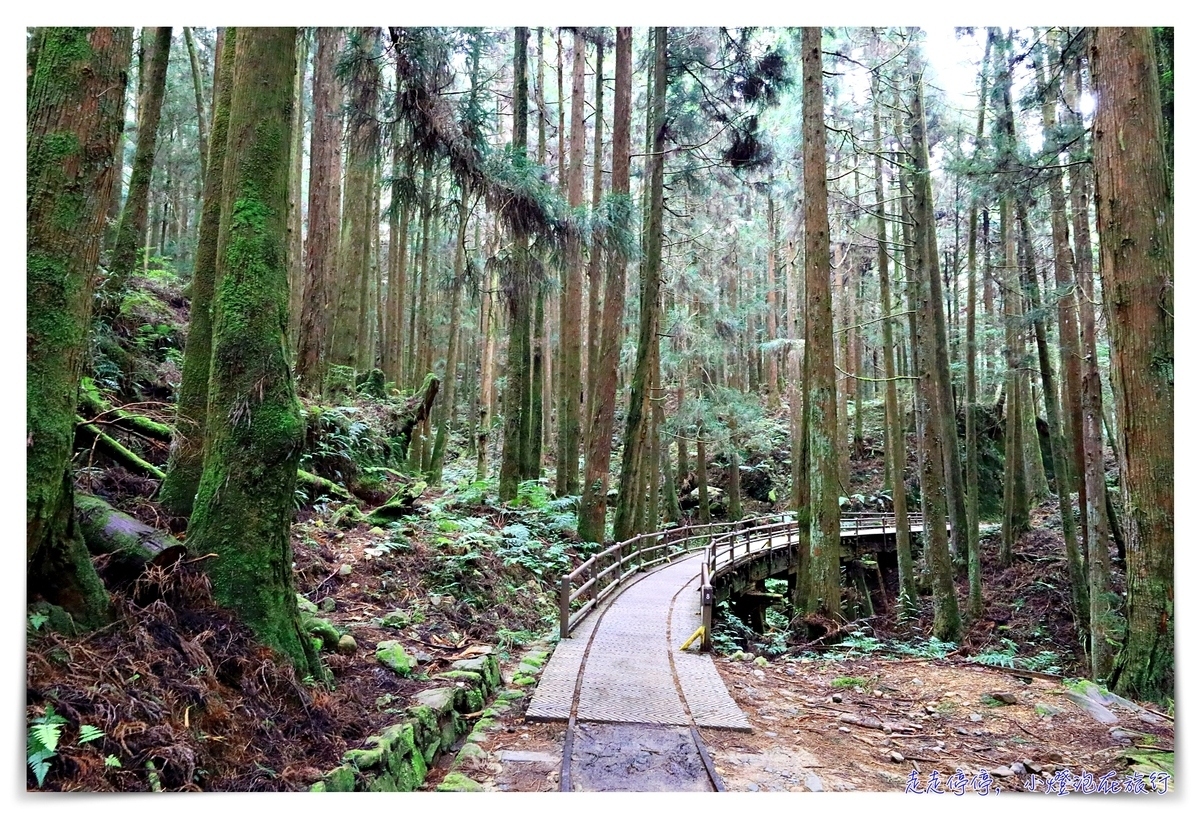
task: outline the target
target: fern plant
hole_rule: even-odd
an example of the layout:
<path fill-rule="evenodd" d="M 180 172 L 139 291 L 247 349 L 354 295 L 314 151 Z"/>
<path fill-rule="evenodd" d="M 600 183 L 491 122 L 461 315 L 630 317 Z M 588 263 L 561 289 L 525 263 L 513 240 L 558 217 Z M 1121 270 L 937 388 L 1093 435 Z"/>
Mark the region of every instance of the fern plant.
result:
<path fill-rule="evenodd" d="M 41 787 L 49 768 L 49 761 L 55 757 L 62 730 L 62 725 L 67 723 L 66 719 L 54 712 L 53 706 L 47 705 L 44 714 L 33 719 L 30 725 L 27 741 L 27 761 L 37 780 L 37 785 Z"/>

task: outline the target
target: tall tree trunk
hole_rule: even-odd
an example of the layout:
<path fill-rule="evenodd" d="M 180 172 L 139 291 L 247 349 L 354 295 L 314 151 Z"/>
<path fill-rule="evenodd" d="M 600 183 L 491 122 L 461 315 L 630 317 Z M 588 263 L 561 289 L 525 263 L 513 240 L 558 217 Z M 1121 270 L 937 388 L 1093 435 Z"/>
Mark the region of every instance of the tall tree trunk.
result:
<path fill-rule="evenodd" d="M 639 488 L 636 472 L 642 457 L 642 446 L 647 444 L 646 413 L 652 356 L 657 354 L 658 334 L 659 289 L 662 265 L 663 197 L 663 177 L 666 140 L 667 30 L 664 26 L 652 29 L 653 46 L 651 102 L 647 117 L 651 125 L 651 148 L 646 164 L 648 207 L 646 214 L 640 293 L 639 332 L 635 366 L 631 382 L 630 401 L 626 421 L 620 483 L 614 525 L 614 538 L 620 542 L 635 532 L 634 507 Z"/>
<path fill-rule="evenodd" d="M 767 407 L 770 411 L 778 410 L 780 403 L 779 385 L 778 352 L 772 345 L 777 337 L 777 322 L 776 299 L 777 218 L 769 179 L 767 193 L 767 226 L 766 295 L 766 340 L 768 352 L 766 357 Z"/>
<path fill-rule="evenodd" d="M 295 350 L 298 345 L 299 327 L 303 301 L 304 257 L 303 259 L 301 188 L 304 139 L 304 85 L 308 56 L 308 37 L 304 29 L 300 29 L 297 46 L 297 68 L 295 80 L 289 183 L 288 240 L 289 303 L 288 308 L 289 348 Z"/>
<path fill-rule="evenodd" d="M 1094 677 L 1102 678 L 1111 663 L 1112 652 L 1108 642 L 1111 635 L 1111 568 L 1108 560 L 1110 525 L 1108 514 L 1111 504 L 1107 488 L 1103 448 L 1103 417 L 1101 399 L 1101 380 L 1097 360 L 1093 276 L 1094 271 L 1089 219 L 1089 195 L 1086 178 L 1080 166 L 1085 155 L 1085 146 L 1079 143 L 1071 152 L 1072 163 L 1069 171 L 1074 227 L 1076 285 L 1080 295 L 1080 319 L 1082 363 L 1079 386 L 1081 415 L 1079 427 L 1083 442 L 1084 460 L 1082 472 L 1085 485 L 1081 493 L 1081 507 L 1084 524 L 1083 558 L 1088 575 L 1088 656 L 1093 656 L 1099 647 L 1099 661 L 1091 665 Z M 1069 60 L 1065 99 L 1077 127 L 1082 127 L 1082 117 L 1077 110 L 1080 79 L 1080 59 L 1078 54 Z"/>
<path fill-rule="evenodd" d="M 924 407 L 926 422 L 922 443 L 925 453 L 921 476 L 923 530 L 927 559 L 934 585 L 934 612 L 933 635 L 945 641 L 958 641 L 962 629 L 945 527 L 948 511 L 947 494 L 954 495 L 952 475 L 959 467 L 957 453 L 947 454 L 944 449 L 957 446 L 953 426 L 953 407 L 949 395 L 948 365 L 943 367 L 945 356 L 945 329 L 934 233 L 935 229 L 922 84 L 918 63 L 910 54 L 910 73 L 913 89 L 913 104 L 911 126 L 914 176 L 911 220 L 914 225 L 913 267 L 911 271 L 918 296 L 918 355 L 919 399 Z"/>
<path fill-rule="evenodd" d="M 590 425 L 595 409 L 596 391 L 599 378 L 599 350 L 601 339 L 601 290 L 603 283 L 602 251 L 603 241 L 600 233 L 596 232 L 593 237 L 588 263 L 588 305 L 586 363 L 587 381 L 585 385 L 587 398 L 584 403 L 583 434 L 585 454 L 590 445 Z M 600 218 L 603 189 L 603 160 L 604 36 L 599 36 L 596 42 L 596 58 L 593 129 L 594 139 L 592 192 L 591 206 L 593 218 Z"/>
<path fill-rule="evenodd" d="M 806 337 L 808 368 L 805 379 L 806 401 L 811 417 L 808 436 L 810 452 L 809 482 L 811 517 L 809 532 L 810 569 L 811 575 L 806 610 L 837 619 L 841 614 L 840 561 L 840 516 L 838 471 L 838 429 L 837 400 L 832 307 L 829 280 L 829 224 L 820 28 L 805 27 L 802 33 L 805 257 L 808 330 Z"/>
<path fill-rule="evenodd" d="M 342 108 L 343 92 L 335 73 L 342 37 L 341 29 L 322 27 L 316 29 L 313 86 L 313 116 L 309 184 L 307 249 L 296 366 L 301 390 L 309 395 L 321 391 L 325 377 L 330 310 L 336 271 L 341 201 Z"/>
<path fill-rule="evenodd" d="M 503 285 L 509 323 L 509 337 L 504 398 L 504 433 L 498 498 L 504 502 L 515 500 L 522 472 L 522 453 L 527 445 L 527 419 L 524 415 L 529 405 L 528 394 L 530 390 L 530 303 L 532 292 L 527 253 L 528 237 L 521 232 L 514 230 L 512 270 L 507 271 Z M 513 134 L 514 162 L 526 162 L 528 92 L 526 59 L 528 27 L 516 27 L 514 50 Z"/>
<path fill-rule="evenodd" d="M 1017 280 L 1015 244 L 1011 223 L 1009 201 L 1006 195 L 1000 202 L 1000 241 L 1005 253 L 1005 275 L 1001 289 L 1004 307 L 1007 367 L 1005 401 L 1005 477 L 1001 548 L 998 554 L 1001 566 L 1010 566 L 1016 541 L 1020 534 L 1029 529 L 1029 507 L 1024 464 L 1025 458 L 1023 442 L 1024 426 L 1024 401 L 1022 397 L 1023 361 L 1025 356 L 1024 335 L 1019 326 L 1023 319 L 1022 296 Z"/>
<path fill-rule="evenodd" d="M 556 492 L 560 495 L 571 495 L 579 493 L 579 466 L 581 394 L 582 389 L 581 362 L 582 283 L 584 274 L 583 239 L 577 231 L 571 230 L 567 237 L 566 284 L 561 300 L 560 327 L 563 367 L 559 385 L 559 403 L 556 478 Z M 574 33 L 572 77 L 572 104 L 570 142 L 570 168 L 567 187 L 567 205 L 574 210 L 582 209 L 583 203 L 583 178 L 586 137 L 584 126 L 584 77 L 586 44 L 581 31 L 577 28 Z"/>
<path fill-rule="evenodd" d="M 188 547 L 217 557 L 206 564 L 216 601 L 237 613 L 264 643 L 281 651 L 292 661 L 298 676 L 319 675 L 320 664 L 309 638 L 300 625 L 293 582 L 290 533 L 297 468 L 303 445 L 303 423 L 291 376 L 286 338 L 287 271 L 285 266 L 288 169 L 296 30 L 283 28 L 240 28 L 236 45 L 218 253 L 219 279 L 215 300 L 209 422 L 205 442 L 205 469 L 189 526 Z"/>
<path fill-rule="evenodd" d="M 189 324 L 176 410 L 175 428 L 165 478 L 160 488 L 159 500 L 165 510 L 178 517 L 190 516 L 203 471 L 212 351 L 213 302 L 219 266 L 217 252 L 219 237 L 230 102 L 232 91 L 233 59 L 236 47 L 236 28 L 229 28 L 224 31 L 220 60 L 214 73 L 214 109 L 208 165 L 210 173 L 205 178 L 203 203 L 193 275 Z"/>
<path fill-rule="evenodd" d="M 191 27 L 183 27 L 189 57 L 197 114 L 198 139 L 200 152 L 200 172 L 202 180 L 207 174 L 208 142 L 208 130 L 206 126 L 203 85 L 203 77 Z"/>
<path fill-rule="evenodd" d="M 1101 275 L 1113 353 L 1122 502 L 1128 588 L 1126 636 L 1113 670 L 1112 682 L 1118 692 L 1159 700 L 1174 697 L 1174 556 L 1173 293 L 1173 206 L 1166 159 L 1152 32 L 1149 28 L 1101 28 L 1095 30 L 1091 51 L 1098 101 L 1094 132 Z M 1096 549 L 1092 570 L 1102 570 L 1107 551 Z"/>
<path fill-rule="evenodd" d="M 465 243 L 467 224 L 470 214 L 467 202 L 468 191 L 464 188 L 460 191 L 459 212 L 459 222 L 455 244 L 454 277 L 451 286 L 450 321 L 448 331 L 446 360 L 443 381 L 445 385 L 444 400 L 437 414 L 437 431 L 431 457 L 430 482 L 438 485 L 441 481 L 444 458 L 450 426 L 453 418 L 456 395 L 456 372 L 458 364 L 460 311 L 462 283 L 465 270 Z"/>
<path fill-rule="evenodd" d="M 150 185 L 156 150 L 158 129 L 165 90 L 167 67 L 171 42 L 171 27 L 147 28 L 142 31 L 142 39 L 150 38 L 141 45 L 145 51 L 138 103 L 137 143 L 129 185 L 121 215 L 115 244 L 110 261 L 109 276 L 102 286 L 105 302 L 101 307 L 108 315 L 114 315 L 119 307 L 119 294 L 136 268 L 142 238 L 148 226 Z"/>
<path fill-rule="evenodd" d="M 368 287 L 372 233 L 377 227 L 372 222 L 372 183 L 379 145 L 379 124 L 376 113 L 379 87 L 379 68 L 374 59 L 377 28 L 359 28 L 351 39 L 352 65 L 347 94 L 348 116 L 344 201 L 338 257 L 339 281 L 336 287 L 337 297 L 328 357 L 331 365 L 357 370 L 370 365 L 358 357 L 363 307 L 363 290 Z"/>
<path fill-rule="evenodd" d="M 81 627 L 94 627 L 109 619 L 109 597 L 91 562 L 73 512 L 73 477 L 70 465 L 78 392 L 91 317 L 93 286 L 113 181 L 121 166 L 115 153 L 124 121 L 125 95 L 132 48 L 132 28 L 42 28 L 33 32 L 33 57 L 27 82 L 26 375 L 27 598 L 31 603 L 38 595 L 66 610 Z"/>
<path fill-rule="evenodd" d="M 969 212 L 967 304 L 966 309 L 966 400 L 965 423 L 966 453 L 966 510 L 968 578 L 969 583 L 968 616 L 971 621 L 976 621 L 983 616 L 981 561 L 979 535 L 978 437 L 976 424 L 977 378 L 976 368 L 977 360 L 976 312 L 977 284 L 977 235 L 979 216 L 978 198 L 973 196 Z M 994 37 L 989 33 L 980 72 L 980 98 L 975 137 L 975 152 L 979 151 L 983 144 L 986 107 L 988 70 Z M 989 213 L 985 207 L 983 214 L 983 239 L 986 270 L 990 270 L 988 241 L 989 235 Z"/>
<path fill-rule="evenodd" d="M 875 154 L 875 182 L 877 245 L 881 303 L 885 389 L 885 417 L 887 448 L 886 459 L 890 464 L 893 483 L 893 505 L 896 518 L 896 544 L 898 579 L 898 615 L 908 618 L 917 612 L 917 593 L 910 540 L 905 479 L 905 439 L 898 398 L 891 313 L 894 305 L 891 292 L 884 192 L 882 152 Z M 879 87 L 879 77 L 872 75 L 873 122 L 873 138 L 876 144 L 882 145 Z"/>

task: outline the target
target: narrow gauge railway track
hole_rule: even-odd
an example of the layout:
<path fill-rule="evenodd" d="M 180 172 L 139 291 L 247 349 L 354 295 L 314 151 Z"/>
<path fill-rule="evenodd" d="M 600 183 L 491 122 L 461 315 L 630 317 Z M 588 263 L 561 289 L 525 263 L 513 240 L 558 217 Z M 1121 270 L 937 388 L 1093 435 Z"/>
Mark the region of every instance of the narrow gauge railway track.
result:
<path fill-rule="evenodd" d="M 660 566 L 620 588 L 603 609 L 596 612 L 596 622 L 588 636 L 588 643 L 584 650 L 576 678 L 563 746 L 563 753 L 560 776 L 560 792 L 573 792 L 572 768 L 580 702 L 584 679 L 593 643 L 613 605 L 620 596 L 646 578 L 667 568 L 669 564 Z M 695 721 L 682 690 L 674 655 L 674 646 L 670 643 L 677 635 L 668 627 L 664 645 L 669 661 L 673 686 L 688 723 L 684 725 L 691 740 L 692 747 L 703 768 L 705 778 L 712 791 L 724 792 L 725 788 L 699 733 Z M 671 616 L 677 604 L 687 605 L 686 596 L 696 591 L 700 573 L 698 569 L 688 582 L 680 588 L 671 599 Z M 647 725 L 616 722 L 635 731 Z"/>

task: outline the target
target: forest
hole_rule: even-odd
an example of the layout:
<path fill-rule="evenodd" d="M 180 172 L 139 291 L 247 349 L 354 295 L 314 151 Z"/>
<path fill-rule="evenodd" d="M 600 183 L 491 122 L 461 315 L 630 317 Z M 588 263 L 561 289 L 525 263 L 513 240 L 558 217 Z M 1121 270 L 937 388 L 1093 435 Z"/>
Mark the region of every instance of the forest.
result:
<path fill-rule="evenodd" d="M 569 609 L 566 577 L 615 543 L 776 518 L 791 527 L 787 572 L 719 605 L 705 642 L 740 706 L 748 685 L 825 703 L 893 698 L 884 666 L 990 679 L 978 708 L 1014 711 L 995 685 L 1043 685 L 1064 700 L 1016 724 L 1061 764 L 1026 749 L 1025 773 L 1116 768 L 1172 776 L 1175 702 L 1173 340 L 1173 28 L 1150 28 L 683 27 L 33 28 L 27 29 L 26 472 L 26 787 L 31 791 L 366 790 L 369 747 L 416 741 L 410 765 L 374 780 L 373 789 L 541 789 L 495 764 L 472 782 L 462 739 L 501 760 L 541 742 L 563 754 L 561 732 L 520 718 Z M 871 740 L 846 742 L 899 773 L 839 772 L 846 789 L 900 790 L 921 752 Z M 845 525 L 875 513 L 893 534 L 871 553 L 845 551 Z M 445 724 L 429 715 L 435 687 L 459 685 Z M 1141 715 L 1137 736 L 1096 714 L 1107 706 Z M 1090 733 L 1056 712 L 1070 699 L 1095 717 Z M 777 740 L 771 718 L 754 724 L 758 753 Z M 953 716 L 933 702 L 921 718 Z"/>

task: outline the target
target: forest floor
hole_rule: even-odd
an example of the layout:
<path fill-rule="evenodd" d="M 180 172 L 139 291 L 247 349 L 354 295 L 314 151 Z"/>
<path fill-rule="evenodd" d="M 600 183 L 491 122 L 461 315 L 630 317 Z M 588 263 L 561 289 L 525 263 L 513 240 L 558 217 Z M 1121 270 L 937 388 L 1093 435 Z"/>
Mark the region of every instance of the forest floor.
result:
<path fill-rule="evenodd" d="M 354 637 L 354 651 L 321 653 L 334 684 L 308 685 L 258 644 L 235 617 L 213 605 L 199 554 L 168 570 L 153 569 L 131 587 L 111 588 L 119 617 L 111 626 L 80 638 L 55 634 L 31 614 L 27 630 L 27 722 L 62 720 L 60 740 L 40 786 L 27 766 L 29 790 L 118 791 L 172 790 L 213 791 L 305 790 L 341 761 L 342 755 L 401 718 L 413 695 L 438 683 L 430 678 L 479 644 L 496 647 L 507 681 L 525 651 L 552 638 L 557 576 L 588 554 L 573 540 L 574 511 L 537 484 L 524 484 L 517 505 L 500 508 L 489 499 L 494 487 L 448 473 L 448 491 L 426 490 L 409 515 L 387 526 L 372 526 L 341 503 L 326 500 L 300 510 L 292 530 L 296 591 L 340 632 Z M 984 769 L 995 787 L 1020 789 L 1035 775 L 1064 788 L 1072 775 L 1173 768 L 1173 718 L 1113 704 L 1097 718 L 1073 702 L 1069 677 L 1083 675 L 1072 622 L 1056 505 L 1038 507 L 1009 567 L 995 565 L 997 533 L 983 536 L 985 611 L 956 646 L 929 639 L 933 605 L 925 595 L 917 619 L 901 625 L 890 610 L 894 594 L 872 589 L 875 608 L 818 645 L 798 644 L 781 610 L 768 611 L 766 634 L 757 634 L 725 615 L 714 634 L 718 670 L 755 729 L 750 733 L 702 731 L 726 788 L 743 791 L 839 790 L 900 791 L 911 785 L 928 787 L 933 770 L 944 780 L 960 769 L 972 781 Z M 535 791 L 556 790 L 563 726 L 525 723 L 520 705 L 501 718 L 465 771 L 486 789 Z M 155 526 L 171 526 L 151 497 L 157 484 L 113 467 L 81 470 L 78 485 Z M 877 498 L 882 464 L 869 454 L 853 464 L 852 483 L 863 491 L 850 502 L 870 505 Z M 375 648 L 384 640 L 398 640 L 419 665 L 404 678 L 375 661 Z M 452 758 L 446 756 L 431 772 L 423 788 L 437 788 Z M 724 470 L 713 463 L 709 480 L 719 486 Z M 966 576 L 959 578 L 959 599 L 966 599 Z M 747 515 L 764 511 L 748 501 Z"/>

